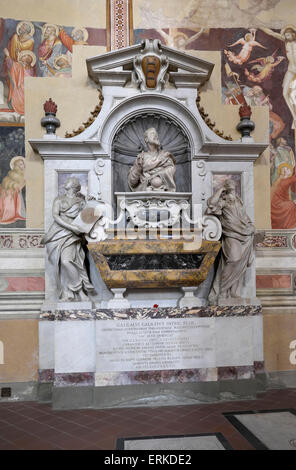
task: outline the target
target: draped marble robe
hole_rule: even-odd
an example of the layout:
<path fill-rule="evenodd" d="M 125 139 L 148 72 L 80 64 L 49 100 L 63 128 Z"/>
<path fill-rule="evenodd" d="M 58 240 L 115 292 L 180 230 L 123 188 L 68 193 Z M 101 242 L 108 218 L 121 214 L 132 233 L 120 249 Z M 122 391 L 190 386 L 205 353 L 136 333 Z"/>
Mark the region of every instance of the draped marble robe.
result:
<path fill-rule="evenodd" d="M 167 151 L 162 150 L 153 155 L 149 152 L 142 152 L 138 155 L 132 168 L 129 170 L 128 181 L 129 186 L 132 191 L 176 191 L 176 187 L 174 179 L 175 171 L 176 171 L 173 156 Z M 152 181 L 156 181 L 156 178 L 161 180 L 160 185 L 154 185 Z"/>
<path fill-rule="evenodd" d="M 230 194 L 221 196 L 216 204 L 211 203 L 211 197 L 208 201 L 208 207 L 205 213 L 218 216 L 222 227 L 222 247 L 221 256 L 216 274 L 209 297 L 210 303 L 215 303 L 219 297 L 224 298 L 239 298 L 241 295 L 241 289 L 244 275 L 247 269 L 252 263 L 254 259 L 254 248 L 253 248 L 255 228 L 251 220 L 244 209 L 242 201 L 238 196 Z"/>
<path fill-rule="evenodd" d="M 87 299 L 86 293 L 94 294 L 94 288 L 90 282 L 88 276 L 85 266 L 85 253 L 82 246 L 82 237 L 68 229 L 63 227 L 54 221 L 48 232 L 44 237 L 42 243 L 46 244 L 47 248 L 48 258 L 54 267 L 54 271 L 57 285 L 59 288 L 59 299 L 65 301 L 78 301 Z M 53 209 L 66 224 L 72 224 L 74 219 L 78 216 L 85 204 L 84 198 L 80 197 L 76 197 L 72 199 L 66 196 L 55 198 Z"/>

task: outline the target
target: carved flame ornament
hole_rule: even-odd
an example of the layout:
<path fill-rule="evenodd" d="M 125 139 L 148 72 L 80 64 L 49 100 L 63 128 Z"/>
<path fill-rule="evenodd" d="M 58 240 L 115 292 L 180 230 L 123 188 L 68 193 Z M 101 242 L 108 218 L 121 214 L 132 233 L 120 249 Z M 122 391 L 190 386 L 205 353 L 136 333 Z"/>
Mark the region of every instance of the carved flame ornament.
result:
<path fill-rule="evenodd" d="M 241 107 L 240 105 L 239 112 L 240 118 L 250 118 L 252 114 L 251 107 L 248 105 L 242 105 Z"/>
<path fill-rule="evenodd" d="M 44 108 L 45 113 L 50 113 L 55 115 L 57 112 L 57 106 L 55 102 L 50 98 L 44 104 L 43 108 Z"/>
<path fill-rule="evenodd" d="M 46 130 L 46 134 L 50 134 L 52 135 L 56 133 L 56 129 L 61 126 L 60 125 L 60 121 L 56 116 L 57 110 L 57 106 L 55 102 L 50 98 L 46 101 L 43 106 L 45 112 L 45 116 L 41 119 L 41 126 L 45 128 Z"/>

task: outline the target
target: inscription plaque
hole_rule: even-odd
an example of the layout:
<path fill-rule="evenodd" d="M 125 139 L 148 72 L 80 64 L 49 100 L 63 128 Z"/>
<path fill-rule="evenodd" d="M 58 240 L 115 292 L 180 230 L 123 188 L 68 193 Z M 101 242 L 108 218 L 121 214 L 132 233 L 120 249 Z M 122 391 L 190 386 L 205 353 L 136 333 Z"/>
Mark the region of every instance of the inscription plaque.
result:
<path fill-rule="evenodd" d="M 215 320 L 211 318 L 194 318 L 190 319 L 178 318 L 179 319 L 117 320 L 106 320 L 97 322 L 97 372 L 141 371 L 148 370 L 183 369 L 215 367 Z"/>

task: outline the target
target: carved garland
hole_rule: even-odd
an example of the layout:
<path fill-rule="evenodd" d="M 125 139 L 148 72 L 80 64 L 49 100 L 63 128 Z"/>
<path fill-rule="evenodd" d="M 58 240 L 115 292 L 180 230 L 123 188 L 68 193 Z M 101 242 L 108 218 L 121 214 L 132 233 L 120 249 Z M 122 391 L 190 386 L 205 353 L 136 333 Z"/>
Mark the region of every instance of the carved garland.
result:
<path fill-rule="evenodd" d="M 100 112 L 103 104 L 104 98 L 100 89 L 98 89 L 99 95 L 99 103 L 91 113 L 92 116 L 85 122 L 78 129 L 71 132 L 66 132 L 65 138 L 70 138 L 80 134 L 93 123 Z M 218 129 L 215 129 L 215 122 L 212 122 L 208 115 L 205 111 L 203 107 L 201 107 L 200 102 L 201 99 L 199 94 L 196 100 L 196 104 L 201 116 L 209 128 L 217 135 L 222 138 L 229 141 L 233 140 L 231 136 L 225 136 L 223 131 L 219 131 Z"/>
<path fill-rule="evenodd" d="M 226 140 L 231 141 L 233 140 L 231 136 L 225 136 L 223 131 L 219 131 L 219 130 L 215 128 L 216 124 L 216 123 L 211 121 L 204 109 L 201 105 L 200 103 L 201 99 L 200 95 L 197 96 L 196 103 L 197 107 L 201 116 L 209 128 L 217 135 L 222 138 Z"/>
<path fill-rule="evenodd" d="M 93 123 L 100 112 L 103 104 L 104 98 L 100 89 L 98 89 L 99 95 L 99 103 L 91 113 L 92 116 L 85 122 L 76 130 L 74 130 L 71 132 L 66 132 L 65 137 L 66 138 L 70 138 L 80 134 L 81 133 Z"/>

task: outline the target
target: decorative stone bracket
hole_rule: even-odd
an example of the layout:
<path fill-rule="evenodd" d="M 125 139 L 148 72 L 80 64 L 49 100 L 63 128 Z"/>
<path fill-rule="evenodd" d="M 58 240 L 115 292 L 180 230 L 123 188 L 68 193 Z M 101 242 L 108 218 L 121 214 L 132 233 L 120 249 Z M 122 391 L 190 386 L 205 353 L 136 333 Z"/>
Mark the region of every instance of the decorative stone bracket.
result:
<path fill-rule="evenodd" d="M 222 233 L 221 224 L 217 217 L 213 216 L 202 216 L 202 207 L 199 203 L 197 213 L 198 215 L 195 220 L 191 219 L 190 214 L 190 193 L 174 193 L 170 194 L 166 193 L 151 195 L 143 192 L 136 195 L 133 193 L 117 193 L 117 207 L 119 207 L 119 211 L 117 219 L 110 218 L 105 212 L 101 201 L 97 211 L 103 211 L 103 216 L 94 227 L 89 238 L 90 241 L 99 241 L 108 238 L 114 238 L 115 231 L 117 238 L 129 238 L 133 239 L 138 238 L 137 230 L 162 229 L 168 229 L 179 230 L 180 238 L 196 232 L 200 233 L 202 239 L 208 241 L 216 241 L 220 240 Z"/>

